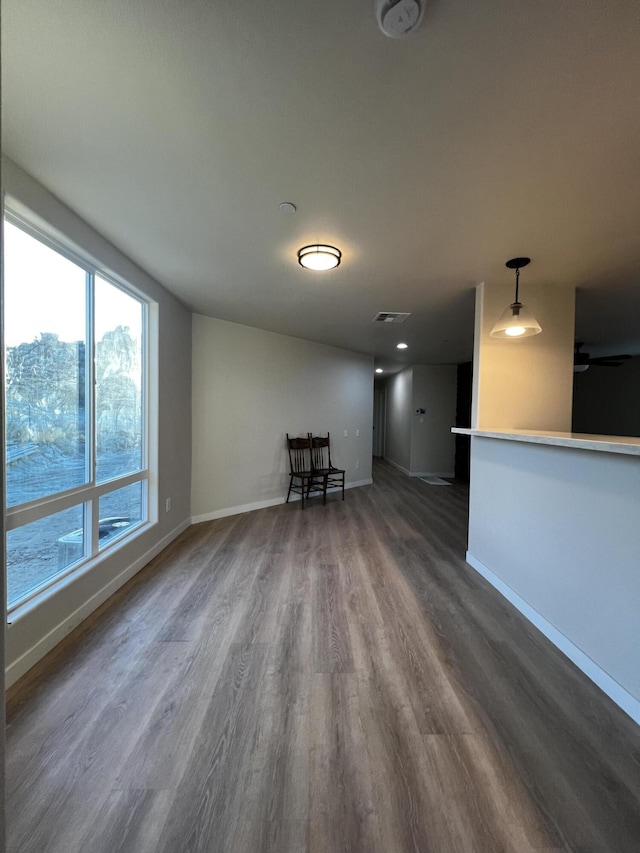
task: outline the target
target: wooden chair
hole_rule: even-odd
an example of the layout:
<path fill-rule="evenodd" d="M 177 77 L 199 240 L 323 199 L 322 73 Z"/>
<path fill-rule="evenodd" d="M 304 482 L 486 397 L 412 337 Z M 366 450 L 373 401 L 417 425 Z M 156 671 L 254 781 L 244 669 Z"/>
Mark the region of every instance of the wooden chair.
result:
<path fill-rule="evenodd" d="M 311 436 L 296 438 L 290 438 L 287 433 L 287 442 L 290 466 L 290 482 L 286 502 L 289 502 L 290 494 L 294 492 L 301 495 L 302 510 L 305 508 L 305 499 L 312 493 L 323 493 L 323 503 L 326 503 L 327 477 L 312 470 L 311 459 Z"/>
<path fill-rule="evenodd" d="M 311 462 L 312 472 L 317 476 L 321 476 L 324 478 L 325 488 L 323 498 L 323 503 L 326 503 L 326 491 L 327 487 L 337 486 L 342 488 L 342 500 L 344 500 L 345 480 L 345 470 L 335 467 L 332 462 L 330 444 L 330 435 L 328 432 L 326 437 L 313 436 L 309 433 L 309 439 L 311 443 Z"/>

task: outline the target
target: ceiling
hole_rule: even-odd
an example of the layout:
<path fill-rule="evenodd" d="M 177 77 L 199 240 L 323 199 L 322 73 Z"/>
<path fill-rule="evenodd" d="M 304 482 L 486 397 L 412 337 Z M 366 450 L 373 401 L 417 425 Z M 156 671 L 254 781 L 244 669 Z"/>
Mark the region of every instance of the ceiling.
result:
<path fill-rule="evenodd" d="M 577 333 L 592 354 L 621 349 L 640 353 L 640 10 L 635 0 L 430 0 L 419 30 L 405 39 L 388 39 L 377 29 L 372 0 L 234 0 L 2 0 L 3 145 L 6 153 L 196 312 L 367 353 L 388 371 L 408 362 L 456 362 L 471 358 L 474 288 L 479 281 L 512 280 L 504 261 L 519 254 L 533 259 L 520 278 L 525 302 L 527 283 L 578 286 Z M 341 247 L 344 261 L 336 271 L 314 274 L 296 264 L 296 249 L 317 240 Z M 377 311 L 412 312 L 404 326 L 372 324 Z M 278 211 L 284 200 L 298 205 L 294 216 Z M 401 338 L 410 345 L 402 355 L 394 347 Z"/>

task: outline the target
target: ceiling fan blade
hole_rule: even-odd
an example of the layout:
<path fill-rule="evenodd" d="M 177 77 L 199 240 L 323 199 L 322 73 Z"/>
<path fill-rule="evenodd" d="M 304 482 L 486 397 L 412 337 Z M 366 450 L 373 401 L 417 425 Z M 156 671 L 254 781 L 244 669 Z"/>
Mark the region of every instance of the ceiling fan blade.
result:
<path fill-rule="evenodd" d="M 631 359 L 631 356 L 626 354 L 617 354 L 615 355 L 611 355 L 596 357 L 590 359 L 590 363 L 603 365 L 606 364 L 614 364 L 612 363 L 621 364 L 625 360 Z"/>
<path fill-rule="evenodd" d="M 628 354 L 613 354 L 611 355 L 591 357 L 590 353 L 581 351 L 584 344 L 582 341 L 576 341 L 574 345 L 574 367 L 580 368 L 584 368 L 590 365 L 616 367 L 621 366 L 623 362 L 633 357 Z"/>
<path fill-rule="evenodd" d="M 618 361 L 631 359 L 633 357 L 628 354 L 613 354 L 613 355 L 598 357 L 598 359 L 605 360 L 613 360 Z"/>

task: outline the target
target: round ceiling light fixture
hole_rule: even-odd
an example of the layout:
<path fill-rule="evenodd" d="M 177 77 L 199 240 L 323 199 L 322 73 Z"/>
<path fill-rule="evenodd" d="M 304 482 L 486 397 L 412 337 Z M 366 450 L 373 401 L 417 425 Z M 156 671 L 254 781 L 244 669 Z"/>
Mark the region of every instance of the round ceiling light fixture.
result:
<path fill-rule="evenodd" d="M 300 248 L 297 254 L 299 264 L 304 267 L 316 271 L 320 271 L 332 269 L 336 267 L 340 264 L 342 255 L 341 251 L 335 247 L 323 244 L 313 244 Z"/>
<path fill-rule="evenodd" d="M 491 330 L 490 336 L 507 339 L 532 336 L 538 334 L 543 330 L 535 318 L 519 300 L 519 281 L 520 269 L 530 263 L 530 258 L 520 257 L 509 260 L 505 266 L 510 269 L 515 269 L 516 274 L 515 295 L 514 302 L 506 308 Z"/>
<path fill-rule="evenodd" d="M 408 344 L 404 343 L 405 342 L 401 342 L 396 345 L 397 347 L 397 349 L 399 349 L 403 350 L 408 348 Z"/>
<path fill-rule="evenodd" d="M 381 368 L 376 368 L 375 371 L 376 374 L 381 374 L 383 373 L 383 369 Z"/>

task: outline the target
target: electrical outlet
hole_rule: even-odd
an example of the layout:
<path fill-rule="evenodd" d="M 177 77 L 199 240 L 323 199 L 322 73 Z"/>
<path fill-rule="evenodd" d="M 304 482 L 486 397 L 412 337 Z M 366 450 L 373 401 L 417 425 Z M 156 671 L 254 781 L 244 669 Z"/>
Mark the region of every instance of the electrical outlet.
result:
<path fill-rule="evenodd" d="M 348 437 L 348 430 L 344 430 L 344 437 Z"/>
<path fill-rule="evenodd" d="M 359 460 L 356 460 L 355 467 L 357 469 L 359 469 L 359 464 L 360 466 Z"/>
<path fill-rule="evenodd" d="M 359 437 L 360 435 L 360 430 L 358 429 L 356 429 L 356 437 Z"/>
<path fill-rule="evenodd" d="M 166 512 L 167 512 L 171 511 L 172 507 L 172 498 L 168 497 L 165 502 Z"/>

